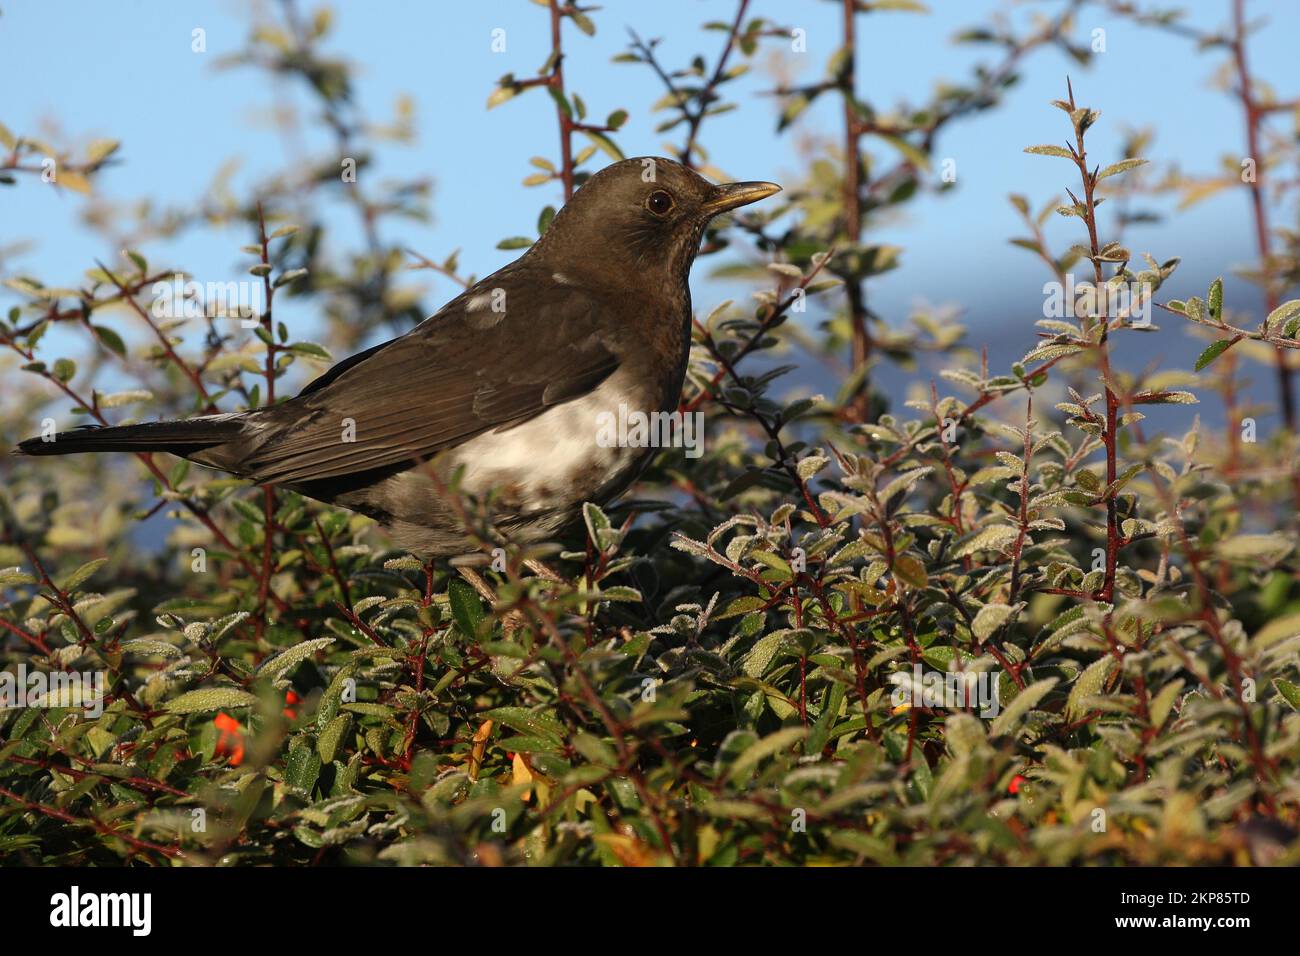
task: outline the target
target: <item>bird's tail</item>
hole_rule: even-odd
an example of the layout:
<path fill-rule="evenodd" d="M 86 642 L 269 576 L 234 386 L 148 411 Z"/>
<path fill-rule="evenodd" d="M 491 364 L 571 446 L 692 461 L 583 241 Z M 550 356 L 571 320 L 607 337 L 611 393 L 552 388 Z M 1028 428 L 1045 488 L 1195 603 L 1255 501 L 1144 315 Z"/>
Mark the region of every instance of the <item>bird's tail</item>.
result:
<path fill-rule="evenodd" d="M 16 452 L 34 456 L 62 455 L 87 452 L 166 452 L 184 457 L 236 438 L 245 430 L 241 415 L 212 415 L 186 420 L 157 422 L 118 426 L 84 426 L 73 430 L 27 439 L 17 446 Z"/>

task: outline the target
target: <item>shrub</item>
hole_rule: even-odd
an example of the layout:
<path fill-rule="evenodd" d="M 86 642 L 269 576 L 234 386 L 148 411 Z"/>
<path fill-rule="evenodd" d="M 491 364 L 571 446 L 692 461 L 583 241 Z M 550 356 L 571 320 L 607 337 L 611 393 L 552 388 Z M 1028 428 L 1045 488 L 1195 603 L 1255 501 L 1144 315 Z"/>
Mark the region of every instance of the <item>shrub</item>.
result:
<path fill-rule="evenodd" d="M 479 576 L 392 550 L 372 521 L 278 489 L 262 489 L 170 459 L 7 461 L 0 556 L 5 659 L 13 670 L 106 675 L 102 715 L 53 690 L 45 705 L 0 712 L 0 851 L 27 862 L 195 864 L 357 862 L 492 864 L 1193 863 L 1285 859 L 1298 808 L 1300 603 L 1294 571 L 1295 422 L 1261 443 L 1243 443 L 1234 364 L 1247 347 L 1269 360 L 1299 346 L 1300 302 L 1283 302 L 1288 264 L 1266 254 L 1259 274 L 1272 314 L 1257 328 L 1231 312 L 1220 283 L 1183 302 L 1161 293 L 1178 261 L 1135 260 L 1096 213 L 1103 196 L 1139 174 L 1139 155 L 1098 163 L 1085 145 L 1099 114 L 1066 92 L 1063 143 L 1028 147 L 1060 165 L 1069 202 L 1012 197 L 1054 282 L 1084 290 L 1089 305 L 1037 322 L 1039 341 L 1003 375 L 970 358 L 957 323 L 925 314 L 907 331 L 889 327 L 866 307 L 866 283 L 895 264 L 900 250 L 868 241 L 870 224 L 924 187 L 937 133 L 952 121 L 994 106 L 1021 60 L 1046 45 L 1074 46 L 1066 14 L 1022 37 L 972 29 L 965 39 L 999 43 L 1004 59 L 896 119 L 875 111 L 855 92 L 851 33 L 816 86 L 780 90 L 783 130 L 821 96 L 844 100 L 848 154 L 815 161 L 785 201 L 709 232 L 706 254 L 748 237 L 762 262 L 721 270 L 761 284 L 753 309 L 722 302 L 697 321 L 683 411 L 708 413 L 711 446 L 698 460 L 663 452 L 636 496 L 604 511 L 592 504 L 564 549 L 523 550 L 501 541 L 469 499 L 465 521 L 500 559 Z M 283 378 L 330 353 L 293 335 L 272 310 L 292 296 L 321 310 L 334 346 L 353 350 L 368 331 L 424 317 L 383 228 L 391 214 L 422 214 L 425 183 L 341 182 L 333 156 L 296 184 L 283 179 L 209 214 L 250 229 L 249 269 L 265 286 L 256 328 L 161 318 L 141 298 L 175 273 L 134 252 L 65 289 L 22 277 L 0 339 L 28 376 L 10 390 L 3 430 L 16 439 L 53 406 L 105 424 L 127 409 L 168 416 L 261 405 L 287 393 Z M 654 42 L 635 38 L 622 60 L 653 69 L 667 86 L 661 129 L 682 136 L 679 159 L 709 172 L 701 131 L 763 43 L 788 42 L 791 27 L 747 16 L 742 2 L 718 58 L 675 71 L 659 62 Z M 294 74 L 313 90 L 342 155 L 366 156 L 373 145 L 349 95 L 348 66 L 320 52 L 330 22 L 323 12 L 310 23 L 261 24 L 232 63 Z M 577 189 L 601 151 L 617 158 L 622 109 L 595 124 L 563 78 L 559 48 L 535 78 L 504 77 L 488 104 L 551 93 L 563 144 L 560 162 L 534 158 L 530 181 Z M 1126 373 L 1110 363 L 1118 339 L 1152 334 L 1151 307 L 1189 319 L 1212 337 L 1193 373 Z M 836 397 L 791 393 L 777 357 L 810 301 L 828 314 L 815 348 L 852 360 Z M 942 383 L 919 383 L 901 403 L 873 388 L 872 369 L 924 353 L 943 357 Z M 1143 422 L 1151 406 L 1194 404 L 1205 387 L 1226 396 L 1227 438 L 1179 414 L 1173 438 Z M 369 225 L 364 252 L 340 261 L 326 252 L 322 207 L 348 202 Z M 1079 220 L 1080 244 L 1062 254 L 1047 248 L 1041 226 L 1054 212 Z M 87 189 L 115 146 L 104 142 L 62 167 Z M 134 528 L 164 512 L 170 520 L 163 554 L 139 550 Z M 50 330 L 82 333 L 90 347 L 81 364 L 52 352 Z M 52 147 L 2 131 L 14 171 Z M 586 12 L 551 2 L 554 24 L 595 30 Z M 464 283 L 456 259 L 412 254 L 416 264 Z M 865 142 L 884 142 L 898 164 L 866 163 Z M 136 381 L 129 391 L 98 391 L 111 369 Z M 152 335 L 150 347 L 128 347 L 125 322 Z M 170 229 L 200 228 L 202 216 L 173 214 Z"/>

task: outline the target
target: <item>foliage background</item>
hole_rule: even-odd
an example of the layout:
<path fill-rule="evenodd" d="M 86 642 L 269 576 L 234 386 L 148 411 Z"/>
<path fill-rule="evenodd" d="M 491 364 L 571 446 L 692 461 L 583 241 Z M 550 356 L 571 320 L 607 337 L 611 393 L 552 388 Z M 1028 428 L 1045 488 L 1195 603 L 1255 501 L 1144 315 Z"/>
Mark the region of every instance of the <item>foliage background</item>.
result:
<path fill-rule="evenodd" d="M 425 140 L 415 99 L 366 97 L 348 40 L 376 27 L 287 2 L 211 19 L 204 71 L 246 84 L 221 115 L 166 120 L 177 93 L 152 79 L 159 129 L 209 162 L 246 110 L 284 141 L 177 199 L 159 200 L 149 147 L 102 127 L 4 121 L 5 276 L 14 304 L 4 324 L 4 441 L 38 432 L 41 419 L 120 421 L 257 405 L 302 385 L 326 361 L 405 328 L 529 242 L 580 178 L 622 152 L 677 155 L 715 178 L 774 178 L 783 197 L 712 231 L 696 271 L 697 345 L 683 406 L 707 413 L 710 452 L 697 462 L 666 452 L 629 502 L 589 518 L 557 563 L 563 583 L 531 577 L 519 552 L 492 580 L 496 612 L 445 569 L 393 552 L 369 521 L 159 458 L 4 461 L 4 652 L 8 665 L 108 672 L 111 705 L 99 720 L 67 707 L 3 712 L 0 848 L 15 862 L 202 864 L 272 862 L 712 864 L 838 862 L 1294 862 L 1298 717 L 1294 420 L 1287 429 L 1279 358 L 1295 347 L 1295 100 L 1263 75 L 1287 11 L 1227 2 L 1214 17 L 1167 18 L 1130 3 L 1042 2 L 955 18 L 950 5 L 684 3 L 654 12 L 541 4 L 440 10 L 432 32 L 482 41 L 444 43 L 451 72 L 429 95 L 461 106 Z M 1161 284 L 1155 332 L 1110 314 L 1041 327 L 1043 280 L 1114 274 L 1127 260 Z M 160 324 L 149 311 L 153 283 L 187 267 L 196 280 L 263 279 L 268 303 L 256 335 L 228 317 Z M 914 665 L 1001 673 L 1002 717 L 893 704 L 891 676 Z M 1188 133 L 1155 92 L 1127 88 L 1136 69 L 1150 83 L 1220 79 Z M 912 301 L 954 275 L 958 305 L 996 306 L 997 325 L 963 330 L 957 310 Z M 54 268 L 20 238 L 49 228 L 46 216 L 76 218 Z M 1005 238 L 1040 277 L 1019 290 L 988 276 Z M 442 195 L 429 177 L 445 167 L 486 171 Z M 1085 140 L 1090 162 L 1021 152 Z M 987 170 L 1014 169 L 1023 198 L 1006 203 Z M 1129 155 L 1152 161 L 1096 184 L 1087 175 Z M 157 49 L 194 63 L 189 24 Z M 1157 353 L 1204 365 L 1194 373 L 1147 367 Z M 1067 70 L 1084 113 L 1057 113 Z M 906 54 L 965 37 L 942 61 Z M 1275 29 L 1245 36 L 1247 18 L 1268 10 Z M 1152 69 L 1152 49 L 1180 50 L 1169 71 Z M 100 188 L 140 164 L 127 195 Z M 503 169 L 531 189 L 520 198 L 497 185 Z M 488 53 L 494 27 L 505 28 L 508 57 Z M 358 160 L 357 183 L 340 181 L 340 156 Z M 1255 184 L 1238 174 L 1243 155 L 1259 159 Z M 56 185 L 40 178 L 43 158 L 58 158 Z M 1153 127 L 1125 131 L 1112 112 Z"/>

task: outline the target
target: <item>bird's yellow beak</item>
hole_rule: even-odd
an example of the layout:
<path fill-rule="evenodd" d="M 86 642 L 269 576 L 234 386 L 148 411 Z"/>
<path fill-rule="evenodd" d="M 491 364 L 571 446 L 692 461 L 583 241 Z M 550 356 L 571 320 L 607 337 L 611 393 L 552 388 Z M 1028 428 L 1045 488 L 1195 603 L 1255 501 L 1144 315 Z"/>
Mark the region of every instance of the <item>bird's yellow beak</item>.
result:
<path fill-rule="evenodd" d="M 781 191 L 781 187 L 773 182 L 739 182 L 719 185 L 715 187 L 714 196 L 703 205 L 704 211 L 709 215 L 716 215 L 758 201 Z"/>

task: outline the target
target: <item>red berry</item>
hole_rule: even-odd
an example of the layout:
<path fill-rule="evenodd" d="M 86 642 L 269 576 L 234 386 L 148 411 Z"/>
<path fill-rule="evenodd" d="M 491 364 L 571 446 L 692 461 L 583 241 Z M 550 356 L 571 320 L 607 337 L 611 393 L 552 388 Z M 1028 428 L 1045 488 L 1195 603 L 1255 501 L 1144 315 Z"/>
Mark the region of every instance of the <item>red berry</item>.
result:
<path fill-rule="evenodd" d="M 219 713 L 213 721 L 218 730 L 218 738 L 214 752 L 214 756 L 223 756 L 228 757 L 230 766 L 240 766 L 244 757 L 244 738 L 238 722 L 232 717 L 224 713 Z"/>

